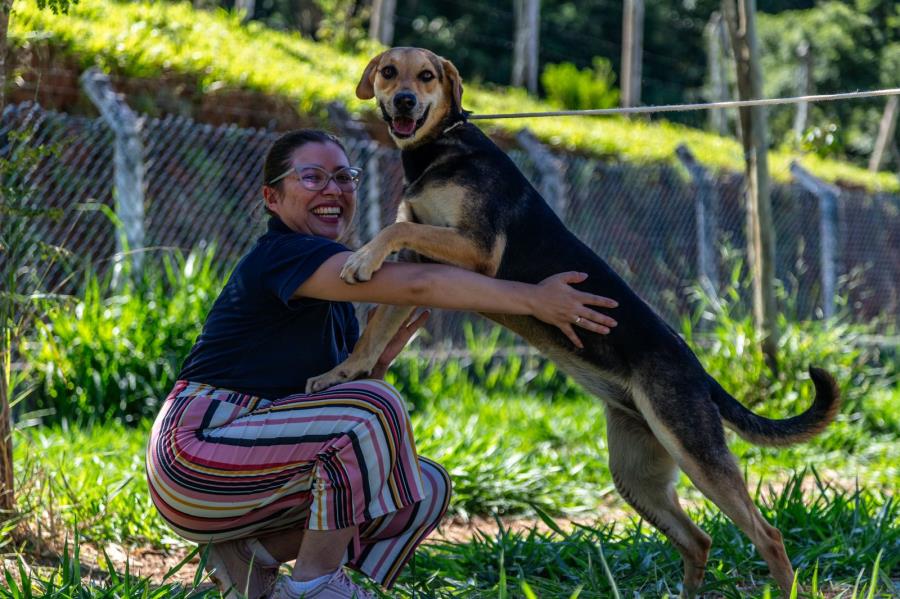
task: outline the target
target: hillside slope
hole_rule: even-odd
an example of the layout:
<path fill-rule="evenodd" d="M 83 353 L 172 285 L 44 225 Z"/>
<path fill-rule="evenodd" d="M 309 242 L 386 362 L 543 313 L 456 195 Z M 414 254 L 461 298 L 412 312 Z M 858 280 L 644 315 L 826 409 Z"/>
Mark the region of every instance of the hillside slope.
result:
<path fill-rule="evenodd" d="M 196 81 L 202 92 L 229 86 L 287 98 L 299 113 L 317 115 L 324 124 L 325 105 L 338 100 L 358 115 L 372 115 L 374 105 L 356 100 L 353 89 L 369 57 L 378 50 L 374 47 L 364 55 L 348 55 L 293 34 L 268 29 L 254 22 L 243 26 L 237 18 L 223 11 L 195 11 L 189 3 L 117 2 L 110 0 L 81 0 L 67 16 L 39 10 L 33 0 L 17 0 L 10 24 L 10 43 L 18 49 L 45 44 L 72 57 L 83 68 L 94 64 L 121 76 L 150 78 L 166 74 L 186 75 Z M 483 127 L 509 133 L 527 126 L 542 140 L 552 145 L 596 156 L 639 163 L 675 162 L 675 148 L 682 142 L 709 168 L 742 171 L 741 148 L 735 140 L 668 123 L 597 117 L 563 117 L 479 122 Z M 799 158 L 807 169 L 825 180 L 880 191 L 900 192 L 900 180 L 889 174 L 872 175 L 853 165 L 779 151 L 770 153 L 770 169 L 776 180 L 787 181 L 790 160 Z M 476 113 L 497 113 L 553 110 L 552 106 L 529 97 L 522 90 L 505 88 L 490 90 L 466 84 L 464 106 Z"/>

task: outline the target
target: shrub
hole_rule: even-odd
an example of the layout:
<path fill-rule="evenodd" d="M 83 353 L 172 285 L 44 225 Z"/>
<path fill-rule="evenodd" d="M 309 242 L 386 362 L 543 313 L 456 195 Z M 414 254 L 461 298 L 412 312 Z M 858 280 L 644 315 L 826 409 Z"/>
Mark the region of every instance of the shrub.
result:
<path fill-rule="evenodd" d="M 588 109 L 609 108 L 617 106 L 619 101 L 619 91 L 614 87 L 615 75 L 608 60 L 601 57 L 594 57 L 593 68 L 579 70 L 573 63 L 548 64 L 541 75 L 541 83 L 549 101 L 563 108 L 570 109 Z"/>
<path fill-rule="evenodd" d="M 114 289 L 110 275 L 102 278 L 93 272 L 87 275 L 83 291 L 67 301 L 50 305 L 23 352 L 37 388 L 26 406 L 37 411 L 44 421 L 84 424 L 100 423 L 118 419 L 130 422 L 155 415 L 159 405 L 174 382 L 179 368 L 200 330 L 206 314 L 222 285 L 221 275 L 214 267 L 214 249 L 183 254 L 177 252 L 166 255 L 160 264 L 149 264 L 137 283 L 127 283 L 119 290 Z"/>

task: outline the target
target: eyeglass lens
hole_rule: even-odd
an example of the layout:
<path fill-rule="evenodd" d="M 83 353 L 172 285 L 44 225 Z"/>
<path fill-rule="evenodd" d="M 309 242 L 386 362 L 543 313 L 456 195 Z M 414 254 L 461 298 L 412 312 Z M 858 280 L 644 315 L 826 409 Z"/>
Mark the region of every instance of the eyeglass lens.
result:
<path fill-rule="evenodd" d="M 319 191 L 326 188 L 332 178 L 341 190 L 347 191 L 351 191 L 355 190 L 359 180 L 360 173 L 359 169 L 352 167 L 343 168 L 333 173 L 330 173 L 324 169 L 312 166 L 309 166 L 298 169 L 297 173 L 300 181 L 304 187 L 312 191 Z"/>

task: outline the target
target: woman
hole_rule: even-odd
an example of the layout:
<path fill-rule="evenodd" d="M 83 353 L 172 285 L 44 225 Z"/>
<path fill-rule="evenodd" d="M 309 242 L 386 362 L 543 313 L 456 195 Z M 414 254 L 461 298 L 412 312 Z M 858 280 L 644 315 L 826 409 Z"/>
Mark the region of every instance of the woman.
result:
<path fill-rule="evenodd" d="M 531 315 L 559 327 L 578 345 L 572 323 L 595 333 L 607 333 L 616 321 L 586 306 L 615 307 L 614 301 L 574 290 L 569 284 L 584 280 L 584 274 L 562 273 L 535 285 L 497 280 L 451 266 L 435 264 L 386 263 L 369 282 L 348 286 L 338 276 L 350 250 L 335 241 L 347 232 L 355 211 L 359 170 L 351 166 L 340 140 L 322 131 L 302 130 L 285 134 L 273 143 L 265 159 L 263 197 L 270 216 L 268 230 L 236 267 L 209 314 L 206 323 L 154 425 L 148 450 L 148 475 L 153 501 L 166 521 L 184 538 L 209 545 L 207 567 L 220 590 L 251 597 L 296 598 L 368 597 L 345 575 L 343 564 L 358 570 L 389 589 L 418 544 L 436 527 L 447 506 L 451 486 L 447 474 L 438 464 L 417 456 L 406 409 L 396 390 L 380 380 L 397 354 L 426 319 L 427 312 L 407 323 L 387 347 L 370 379 L 341 384 L 318 394 L 304 394 L 306 379 L 329 370 L 347 357 L 359 335 L 351 301 Z M 275 579 L 281 563 L 296 559 L 292 574 Z"/>

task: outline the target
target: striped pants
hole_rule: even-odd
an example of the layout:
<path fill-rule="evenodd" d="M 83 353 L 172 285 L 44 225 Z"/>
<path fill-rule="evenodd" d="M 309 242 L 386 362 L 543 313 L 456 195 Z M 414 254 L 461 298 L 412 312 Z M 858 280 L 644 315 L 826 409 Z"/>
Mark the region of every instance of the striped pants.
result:
<path fill-rule="evenodd" d="M 274 401 L 180 380 L 167 398 L 153 426 L 147 454 L 147 471 L 152 500 L 167 523 L 182 537 L 200 543 L 266 535 L 271 532 L 303 529 L 328 530 L 359 526 L 359 540 L 348 549 L 347 564 L 389 588 L 418 545 L 436 527 L 447 508 L 451 481 L 442 466 L 416 455 L 407 408 L 394 388 L 382 381 L 366 380 L 343 384 L 313 395 L 297 394 Z"/>

